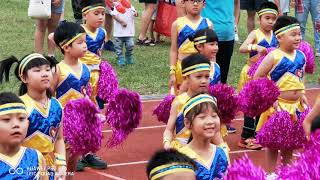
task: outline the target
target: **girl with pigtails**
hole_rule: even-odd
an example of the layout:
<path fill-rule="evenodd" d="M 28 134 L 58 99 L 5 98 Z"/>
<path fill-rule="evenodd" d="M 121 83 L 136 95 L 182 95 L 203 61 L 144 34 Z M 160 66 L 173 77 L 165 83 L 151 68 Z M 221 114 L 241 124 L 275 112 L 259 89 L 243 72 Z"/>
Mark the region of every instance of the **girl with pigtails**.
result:
<path fill-rule="evenodd" d="M 60 178 L 64 179 L 66 172 L 66 154 L 62 128 L 63 123 L 62 118 L 63 113 L 62 108 L 58 100 L 52 97 L 51 85 L 53 78 L 53 70 L 56 63 L 55 59 L 47 57 L 37 53 L 33 53 L 25 56 L 19 61 L 16 57 L 12 56 L 0 62 L 0 81 L 5 75 L 5 78 L 8 82 L 10 69 L 14 63 L 18 63 L 15 70 L 15 75 L 21 82 L 19 93 L 21 99 L 26 106 L 27 116 L 30 123 L 28 129 L 26 138 L 24 139 L 23 146 L 24 146 L 36 149 L 40 151 L 46 160 L 46 169 L 50 180 L 51 179 Z"/>

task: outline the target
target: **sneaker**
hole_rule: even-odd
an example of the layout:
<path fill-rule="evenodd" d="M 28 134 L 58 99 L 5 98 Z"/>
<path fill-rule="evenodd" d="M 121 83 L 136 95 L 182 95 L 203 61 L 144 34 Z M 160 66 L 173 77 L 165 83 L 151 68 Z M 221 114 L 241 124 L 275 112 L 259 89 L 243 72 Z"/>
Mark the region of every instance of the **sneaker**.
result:
<path fill-rule="evenodd" d="M 76 166 L 76 170 L 77 172 L 84 171 L 85 166 L 86 168 L 86 163 L 82 161 L 84 160 L 82 158 L 77 162 Z"/>
<path fill-rule="evenodd" d="M 230 126 L 231 125 L 227 125 L 227 130 L 229 134 L 236 133 L 236 129 L 235 128 Z"/>
<path fill-rule="evenodd" d="M 315 55 L 316 57 L 320 57 L 320 52 L 318 50 Z"/>
<path fill-rule="evenodd" d="M 132 57 L 128 57 L 126 58 L 127 64 L 130 64 L 128 65 L 133 64 L 134 64 L 134 61 Z"/>
<path fill-rule="evenodd" d="M 256 142 L 256 139 L 252 138 L 245 139 L 241 138 L 242 139 L 238 142 L 238 146 L 242 148 L 245 148 L 251 150 L 258 150 L 262 149 L 262 146 Z"/>
<path fill-rule="evenodd" d="M 272 172 L 273 173 L 267 174 L 267 180 L 275 180 L 279 177 L 278 176 L 276 173 Z"/>
<path fill-rule="evenodd" d="M 114 43 L 110 40 L 108 41 L 104 44 L 104 50 L 111 51 L 111 52 L 115 52 L 116 51 L 114 47 Z"/>
<path fill-rule="evenodd" d="M 107 167 L 107 163 L 100 158 L 95 154 L 87 154 L 82 160 L 85 164 L 86 162 L 86 166 L 89 167 L 96 169 L 106 169 Z"/>
<path fill-rule="evenodd" d="M 121 67 L 125 66 L 125 59 L 123 57 L 119 57 L 117 58 L 118 60 L 118 65 Z"/>

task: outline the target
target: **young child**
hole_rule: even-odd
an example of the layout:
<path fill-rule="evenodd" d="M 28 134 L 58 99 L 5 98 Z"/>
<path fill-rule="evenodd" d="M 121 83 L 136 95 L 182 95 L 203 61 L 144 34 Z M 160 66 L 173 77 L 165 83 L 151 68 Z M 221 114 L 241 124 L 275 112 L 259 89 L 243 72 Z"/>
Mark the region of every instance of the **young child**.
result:
<path fill-rule="evenodd" d="M 1 179 L 43 179 L 47 178 L 41 171 L 45 170 L 45 161 L 41 153 L 34 149 L 21 146 L 22 143 L 27 133 L 29 122 L 27 119 L 27 112 L 26 108 L 24 104 L 14 93 L 5 92 L 0 94 L 0 168 L 0 175 Z"/>
<path fill-rule="evenodd" d="M 279 96 L 276 104 L 265 112 L 261 114 L 259 122 L 256 131 L 259 131 L 264 123 L 272 114 L 278 110 L 284 110 L 289 112 L 293 121 L 297 120 L 299 114 L 304 111 L 304 105 L 306 104 L 305 89 L 303 81 L 305 61 L 306 62 L 305 56 L 301 51 L 297 50 L 301 41 L 301 34 L 300 27 L 297 20 L 295 18 L 287 16 L 280 16 L 277 20 L 273 28 L 273 30 L 279 42 L 279 48 L 273 51 L 266 56 L 258 68 L 254 76 L 254 79 L 269 76 L 272 81 L 274 81 L 280 90 L 280 96 Z M 276 164 L 278 155 L 278 150 L 267 148 L 266 155 L 267 155 L 268 171 L 272 172 Z M 292 160 L 292 150 L 281 150 L 282 163 L 287 164 Z"/>
<path fill-rule="evenodd" d="M 220 130 L 220 120 L 218 115 L 218 111 L 216 103 L 216 99 L 211 96 L 207 94 L 200 94 L 190 99 L 183 107 L 184 121 L 185 127 L 189 129 L 192 135 L 192 139 L 190 143 L 178 150 L 185 154 L 195 161 L 198 167 L 196 171 L 197 179 L 205 180 L 209 180 L 218 178 L 222 178 L 224 172 L 226 172 L 228 164 L 228 159 L 226 154 L 223 148 L 218 147 L 210 142 L 214 138 Z"/>
<path fill-rule="evenodd" d="M 16 76 L 21 82 L 20 91 L 21 99 L 26 105 L 27 118 L 29 121 L 29 126 L 27 135 L 22 145 L 27 147 L 36 149 L 42 153 L 46 161 L 46 165 L 48 172 L 49 179 L 60 178 L 64 177 L 66 174 L 66 160 L 65 145 L 62 130 L 62 108 L 57 99 L 51 97 L 51 91 L 50 89 L 52 80 L 53 80 L 51 68 L 55 63 L 52 58 L 46 58 L 42 55 L 37 53 L 34 53 L 24 56 L 20 62 L 15 57 L 5 60 L 6 61 L 18 62 L 15 72 L 16 72 Z M 0 68 L 9 69 L 13 63 L 6 63 Z"/>
<path fill-rule="evenodd" d="M 104 103 L 97 95 L 97 89 L 100 72 L 99 64 L 100 65 L 103 46 L 106 41 L 108 41 L 105 29 L 104 30 L 102 26 L 105 20 L 105 2 L 102 0 L 82 0 L 80 3 L 82 10 L 82 15 L 84 22 L 82 26 L 86 33 L 86 37 L 87 51 L 84 56 L 80 57 L 80 61 L 85 64 L 89 67 L 91 73 L 90 80 L 93 90 L 91 99 L 98 104 L 100 109 L 103 109 Z"/>
<path fill-rule="evenodd" d="M 56 91 L 56 97 L 62 105 L 63 108 L 66 105 L 67 101 L 81 98 L 86 95 L 85 89 L 90 83 L 90 71 L 88 67 L 83 63 L 79 61 L 79 58 L 83 57 L 87 51 L 86 39 L 86 35 L 84 29 L 79 25 L 75 23 L 70 22 L 66 22 L 59 26 L 56 30 L 54 34 L 54 39 L 55 43 L 59 45 L 61 51 L 64 55 L 64 59 L 57 65 L 54 80 L 53 86 Z M 77 166 L 77 170 L 83 170 L 85 166 L 89 166 L 95 168 L 102 169 L 106 168 L 106 163 L 99 158 L 93 154 L 87 154 L 81 161 Z M 70 159 L 70 165 L 68 161 L 68 169 L 73 170 L 75 165 Z M 77 158 L 75 156 L 73 160 Z"/>
<path fill-rule="evenodd" d="M 127 9 L 126 8 L 126 12 L 122 14 L 123 13 L 118 12 L 116 8 L 112 11 L 113 20 L 114 28 L 113 34 L 115 43 L 114 46 L 116 51 L 118 64 L 119 66 L 123 66 L 127 63 L 128 64 L 132 64 L 134 63 L 133 54 L 134 43 L 135 27 L 134 20 L 138 15 L 138 14 L 134 7 L 131 4 L 131 7 Z M 125 58 L 123 55 L 123 46 L 125 45 L 126 52 L 125 53 Z"/>
<path fill-rule="evenodd" d="M 148 162 L 146 170 L 147 174 L 149 180 L 159 180 L 164 178 L 169 179 L 177 179 L 196 180 L 195 171 L 197 167 L 194 161 L 187 156 L 173 149 L 168 149 L 170 150 L 160 150 L 156 152 L 155 153 Z"/>
<path fill-rule="evenodd" d="M 183 145 L 187 144 L 191 134 L 189 130 L 184 126 L 183 119 L 182 107 L 190 98 L 196 94 L 203 92 L 207 92 L 209 82 L 210 64 L 209 59 L 204 56 L 200 54 L 192 54 L 184 59 L 182 62 L 182 73 L 184 77 L 184 81 L 188 84 L 188 90 L 180 95 L 176 96 L 173 102 L 171 107 L 169 119 L 165 130 L 163 136 L 163 141 L 164 149 L 174 148 L 178 149 Z"/>
<path fill-rule="evenodd" d="M 209 28 L 213 29 L 213 25 L 211 21 L 206 18 L 200 17 L 200 12 L 204 5 L 204 0 L 197 0 L 191 1 L 183 0 L 184 5 L 187 13 L 184 17 L 180 17 L 172 24 L 171 31 L 171 38 L 170 61 L 170 81 L 169 86 L 175 88 L 175 93 L 176 95 L 180 94 L 186 90 L 186 85 L 182 86 L 180 92 L 180 87 L 182 83 L 181 60 L 193 53 L 198 53 L 194 46 L 193 42 L 188 39 L 193 36 L 197 30 Z"/>
<path fill-rule="evenodd" d="M 252 31 L 248 36 L 239 49 L 240 53 L 249 53 L 250 58 L 247 63 L 243 68 L 241 72 L 238 87 L 239 92 L 243 87 L 251 78 L 247 74 L 249 69 L 251 65 L 257 61 L 260 56 L 266 53 L 266 48 L 275 47 L 275 49 L 278 45 L 278 42 L 272 30 L 272 28 L 277 18 L 278 14 L 278 8 L 274 3 L 270 2 L 264 2 L 260 7 L 258 12 L 260 27 L 257 29 Z M 262 147 L 256 143 L 255 138 L 255 127 L 259 120 L 258 116 L 254 118 L 244 115 L 244 123 L 241 136 L 241 139 L 237 146 L 253 150 L 261 149 Z"/>

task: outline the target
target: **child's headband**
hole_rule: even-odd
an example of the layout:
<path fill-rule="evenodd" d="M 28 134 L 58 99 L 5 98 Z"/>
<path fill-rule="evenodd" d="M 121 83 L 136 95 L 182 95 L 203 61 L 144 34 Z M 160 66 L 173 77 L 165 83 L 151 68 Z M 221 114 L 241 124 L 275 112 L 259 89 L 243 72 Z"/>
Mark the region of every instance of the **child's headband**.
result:
<path fill-rule="evenodd" d="M 213 97 L 207 94 L 201 94 L 199 95 L 194 97 L 187 101 L 187 103 L 183 106 L 183 110 L 184 118 L 188 112 L 194 107 L 199 104 L 205 102 L 211 102 L 215 104 L 216 106 L 216 99 Z"/>
<path fill-rule="evenodd" d="M 266 9 L 260 9 L 262 10 L 258 11 L 258 16 L 260 17 L 265 14 L 273 14 L 277 16 L 278 16 L 278 11 L 274 9 L 268 8 L 264 8 Z"/>
<path fill-rule="evenodd" d="M 291 24 L 287 26 L 281 28 L 276 31 L 275 30 L 275 35 L 278 36 L 283 34 L 291 30 L 298 29 L 300 28 L 299 24 L 297 23 L 293 24 Z"/>
<path fill-rule="evenodd" d="M 62 49 L 67 46 L 69 45 L 74 41 L 81 36 L 85 34 L 86 33 L 79 33 L 70 39 L 66 39 L 59 43 L 59 45 Z"/>
<path fill-rule="evenodd" d="M 6 104 L 0 105 L 0 115 L 2 115 L 14 113 L 20 113 L 27 114 L 26 107 L 23 103 L 8 103 Z"/>
<path fill-rule="evenodd" d="M 154 169 L 151 170 L 149 177 L 151 180 L 155 180 L 166 175 L 178 172 L 194 172 L 193 166 L 186 164 L 172 163 L 170 164 L 162 165 L 154 168 Z"/>
<path fill-rule="evenodd" d="M 89 6 L 83 8 L 82 11 L 82 13 L 86 13 L 90 11 L 102 8 L 104 9 L 106 8 L 102 5 L 100 4 L 97 4 Z"/>
<path fill-rule="evenodd" d="M 31 54 L 27 56 L 23 59 L 21 60 L 18 70 L 19 76 L 21 77 L 23 76 L 23 72 L 27 64 L 32 60 L 36 58 L 39 58 L 47 60 L 43 55 L 36 53 L 32 53 L 34 54 Z"/>
<path fill-rule="evenodd" d="M 186 68 L 182 70 L 182 76 L 186 76 L 191 74 L 194 73 L 201 71 L 206 71 L 204 70 L 210 71 L 210 64 L 206 63 L 200 63 L 202 64 L 197 64 Z"/>
<path fill-rule="evenodd" d="M 202 44 L 207 42 L 207 36 L 205 35 L 203 36 L 199 36 L 201 37 L 194 38 L 194 45 Z"/>

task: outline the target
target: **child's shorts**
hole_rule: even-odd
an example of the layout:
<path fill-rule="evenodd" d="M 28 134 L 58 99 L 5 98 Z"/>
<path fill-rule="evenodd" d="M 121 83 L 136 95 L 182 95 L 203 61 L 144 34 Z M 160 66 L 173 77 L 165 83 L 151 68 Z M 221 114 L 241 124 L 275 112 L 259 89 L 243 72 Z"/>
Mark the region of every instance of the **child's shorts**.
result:
<path fill-rule="evenodd" d="M 51 4 L 51 13 L 60 14 L 62 14 L 64 11 L 64 3 L 65 5 L 64 0 L 61 0 L 61 2 L 59 6 L 57 7 L 56 7 Z"/>
<path fill-rule="evenodd" d="M 155 4 L 159 1 L 157 0 L 139 0 L 140 3 L 153 4 Z"/>

